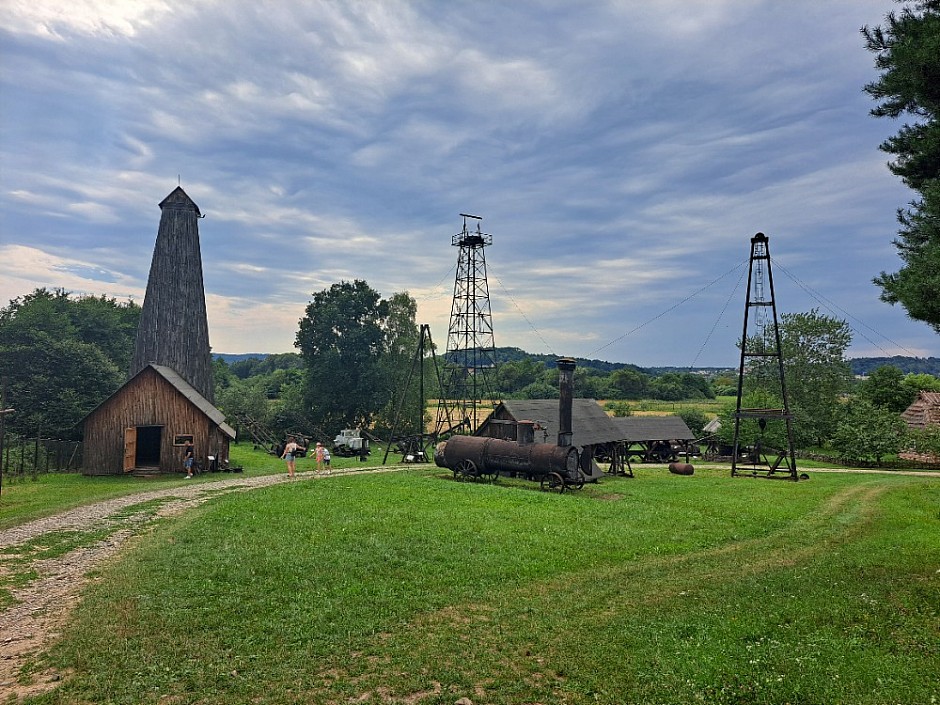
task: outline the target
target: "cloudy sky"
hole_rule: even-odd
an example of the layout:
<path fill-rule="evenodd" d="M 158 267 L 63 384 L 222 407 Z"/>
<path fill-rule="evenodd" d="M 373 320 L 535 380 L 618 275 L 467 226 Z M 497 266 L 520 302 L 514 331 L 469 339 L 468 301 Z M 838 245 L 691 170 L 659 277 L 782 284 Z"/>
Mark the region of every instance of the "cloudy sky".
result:
<path fill-rule="evenodd" d="M 604 2 L 447 0 L 328 2 L 277 0 L 2 0 L 0 18 L 0 304 L 42 286 L 142 300 L 163 198 L 180 183 L 207 216 L 200 226 L 211 341 L 216 352 L 292 352 L 297 323 L 313 293 L 341 280 L 364 279 L 384 296 L 407 289 L 418 301 L 418 322 L 430 324 L 435 343 L 445 346 L 458 250 L 450 245 L 465 213 L 477 214 L 494 241 L 485 251 L 496 343 L 539 353 L 591 357 L 646 366 L 737 366 L 750 238 L 760 230 L 769 236 L 779 312 L 820 311 L 846 319 L 856 333 L 850 356 L 940 355 L 940 338 L 879 298 L 871 277 L 897 269 L 895 210 L 914 197 L 887 169 L 878 145 L 901 124 L 867 115 L 873 104 L 861 87 L 878 76 L 858 28 L 882 22 L 892 0 L 611 0 Z"/>

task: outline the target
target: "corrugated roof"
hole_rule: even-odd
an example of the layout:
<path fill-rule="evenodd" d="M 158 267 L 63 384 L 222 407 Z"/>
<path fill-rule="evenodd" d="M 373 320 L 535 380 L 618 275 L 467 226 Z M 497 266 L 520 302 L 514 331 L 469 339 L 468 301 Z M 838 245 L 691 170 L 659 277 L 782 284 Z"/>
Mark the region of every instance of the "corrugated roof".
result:
<path fill-rule="evenodd" d="M 152 368 L 165 379 L 208 417 L 225 433 L 233 440 L 236 436 L 234 429 L 226 423 L 224 414 L 213 405 L 175 371 L 171 368 L 151 362 L 148 366 Z"/>
<path fill-rule="evenodd" d="M 619 428 L 594 399 L 573 399 L 572 408 L 572 444 L 579 447 L 617 441 L 624 438 Z M 538 422 L 543 429 L 535 432 L 535 443 L 557 444 L 559 423 L 559 400 L 530 399 L 532 400 L 504 400 L 491 415 L 498 414 L 501 406 L 516 421 L 528 420 Z M 481 426 L 481 434 L 490 419 Z"/>
<path fill-rule="evenodd" d="M 622 431 L 625 439 L 632 442 L 651 441 L 684 440 L 694 440 L 695 436 L 680 416 L 632 416 L 630 417 L 620 417 L 612 419 Z"/>

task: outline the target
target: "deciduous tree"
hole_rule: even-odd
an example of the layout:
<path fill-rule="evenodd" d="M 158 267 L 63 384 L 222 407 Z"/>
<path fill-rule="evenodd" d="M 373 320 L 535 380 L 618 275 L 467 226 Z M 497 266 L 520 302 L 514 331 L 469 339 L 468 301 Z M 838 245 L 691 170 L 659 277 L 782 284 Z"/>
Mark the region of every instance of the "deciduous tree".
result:
<path fill-rule="evenodd" d="M 409 354 L 418 334 L 414 319 L 416 305 L 406 294 L 398 294 L 386 301 L 362 279 L 351 282 L 343 281 L 314 294 L 300 323 L 295 344 L 299 349 L 306 365 L 305 400 L 313 423 L 332 432 L 346 426 L 368 426 L 379 412 L 389 404 L 402 375 L 396 373 L 402 364 L 410 364 Z"/>
<path fill-rule="evenodd" d="M 0 312 L 0 373 L 8 379 L 10 404 L 17 409 L 8 419 L 8 428 L 23 434 L 41 433 L 69 438 L 78 436 L 77 423 L 125 381 L 125 372 L 132 353 L 140 307 L 131 301 L 119 302 L 112 298 L 91 296 L 75 297 L 65 290 L 40 288 L 24 296 L 13 299 Z"/>

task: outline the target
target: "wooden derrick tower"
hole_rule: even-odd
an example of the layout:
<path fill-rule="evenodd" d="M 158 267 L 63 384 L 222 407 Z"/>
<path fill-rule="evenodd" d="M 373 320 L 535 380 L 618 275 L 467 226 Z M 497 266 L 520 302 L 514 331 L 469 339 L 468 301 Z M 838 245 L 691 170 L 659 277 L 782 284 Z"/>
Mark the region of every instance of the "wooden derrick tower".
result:
<path fill-rule="evenodd" d="M 198 228 L 200 210 L 181 187 L 177 187 L 159 205 L 162 211 L 129 376 L 133 377 L 151 362 L 171 368 L 208 401 L 214 404 L 214 388 Z"/>

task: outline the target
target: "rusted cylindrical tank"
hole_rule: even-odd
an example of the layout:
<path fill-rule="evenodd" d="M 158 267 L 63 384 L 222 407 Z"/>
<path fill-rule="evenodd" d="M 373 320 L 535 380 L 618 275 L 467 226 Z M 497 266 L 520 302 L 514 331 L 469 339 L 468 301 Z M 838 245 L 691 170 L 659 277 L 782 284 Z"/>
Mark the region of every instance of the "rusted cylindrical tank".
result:
<path fill-rule="evenodd" d="M 668 465 L 669 472 L 674 474 L 686 476 L 691 476 L 694 472 L 694 468 L 691 464 L 674 462 Z"/>
<path fill-rule="evenodd" d="M 565 477 L 575 476 L 578 470 L 579 456 L 576 448 L 541 444 L 520 444 L 516 442 L 499 439 L 473 436 L 454 436 L 445 442 L 438 444 L 435 450 L 434 459 L 436 465 L 453 470 L 466 460 L 472 462 L 478 471 L 501 472 L 514 472 L 537 476 L 555 472 Z"/>

